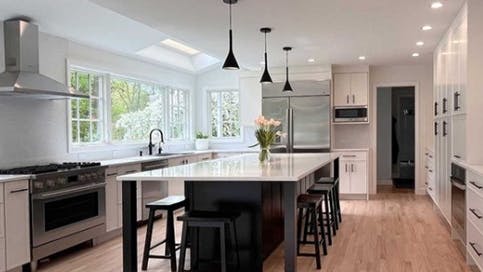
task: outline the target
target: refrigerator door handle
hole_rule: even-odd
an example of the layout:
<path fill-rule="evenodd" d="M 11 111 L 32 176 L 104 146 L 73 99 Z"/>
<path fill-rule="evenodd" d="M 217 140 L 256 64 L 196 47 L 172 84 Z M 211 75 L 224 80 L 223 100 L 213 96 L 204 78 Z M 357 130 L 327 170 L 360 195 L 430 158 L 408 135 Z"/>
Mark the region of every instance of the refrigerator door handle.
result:
<path fill-rule="evenodd" d="M 286 148 L 286 152 L 288 153 L 292 152 L 290 150 L 291 144 L 290 133 L 291 129 L 290 114 L 290 108 L 287 108 L 286 111 L 286 119 L 288 123 L 287 126 L 287 131 Z"/>
<path fill-rule="evenodd" d="M 289 144 L 290 146 L 289 153 L 291 153 L 293 152 L 294 138 L 294 113 L 293 108 L 289 108 L 289 137 L 290 141 Z"/>

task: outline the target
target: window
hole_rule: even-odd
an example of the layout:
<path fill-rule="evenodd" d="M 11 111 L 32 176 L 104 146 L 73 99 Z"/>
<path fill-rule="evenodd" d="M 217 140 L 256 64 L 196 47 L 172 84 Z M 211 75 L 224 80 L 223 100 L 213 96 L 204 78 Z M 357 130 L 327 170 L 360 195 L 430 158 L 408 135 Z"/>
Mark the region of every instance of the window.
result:
<path fill-rule="evenodd" d="M 239 90 L 217 90 L 215 91 L 208 91 L 209 117 L 210 133 L 213 138 L 234 138 L 240 136 L 240 113 Z"/>
<path fill-rule="evenodd" d="M 161 85 L 155 83 L 106 74 L 100 74 L 92 72 L 85 72 L 79 69 L 71 69 L 71 86 L 84 93 L 91 95 L 91 99 L 71 99 L 72 140 L 73 145 L 86 144 L 111 143 L 136 143 L 145 142 L 151 129 L 160 128 L 165 134 L 165 140 L 185 140 L 189 139 L 190 124 L 189 103 L 190 90 Z M 111 118 L 102 118 L 107 115 Z M 103 105 L 102 101 L 108 101 Z"/>
<path fill-rule="evenodd" d="M 113 141 L 119 142 L 145 141 L 151 129 L 156 128 L 161 128 L 164 132 L 168 132 L 165 136 L 171 140 L 184 140 L 188 138 L 188 131 L 189 118 L 187 110 L 188 91 L 159 85 L 121 78 L 113 78 L 111 81 L 111 129 Z"/>
<path fill-rule="evenodd" d="M 71 70 L 70 85 L 82 93 L 90 95 L 90 98 L 79 98 L 71 99 L 71 140 L 73 144 L 88 144 L 99 143 L 104 140 L 103 125 L 103 103 L 103 84 L 102 77 L 98 74 L 77 70 Z"/>

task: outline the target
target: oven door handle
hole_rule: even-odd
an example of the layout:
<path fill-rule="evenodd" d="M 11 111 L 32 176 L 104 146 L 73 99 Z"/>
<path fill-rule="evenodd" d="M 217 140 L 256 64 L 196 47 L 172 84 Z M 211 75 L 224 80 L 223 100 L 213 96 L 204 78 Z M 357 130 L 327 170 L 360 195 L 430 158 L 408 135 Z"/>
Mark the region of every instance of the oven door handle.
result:
<path fill-rule="evenodd" d="M 466 189 L 466 186 L 464 185 L 462 185 L 454 181 L 451 181 L 451 184 L 457 188 L 463 191 L 467 190 Z"/>
<path fill-rule="evenodd" d="M 106 183 L 95 183 L 97 184 L 93 184 L 81 187 L 56 191 L 51 193 L 45 193 L 34 195 L 33 194 L 32 199 L 40 199 L 38 200 L 48 199 L 64 195 L 66 194 L 75 193 L 81 192 L 98 188 L 105 187 Z"/>

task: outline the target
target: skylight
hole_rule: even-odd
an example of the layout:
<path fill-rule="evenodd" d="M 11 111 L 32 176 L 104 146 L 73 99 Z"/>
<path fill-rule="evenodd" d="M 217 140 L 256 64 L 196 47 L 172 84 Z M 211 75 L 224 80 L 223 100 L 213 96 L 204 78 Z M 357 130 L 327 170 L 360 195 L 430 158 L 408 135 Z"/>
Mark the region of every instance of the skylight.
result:
<path fill-rule="evenodd" d="M 162 44 L 175 49 L 182 52 L 192 56 L 200 53 L 200 51 L 181 43 L 174 40 L 168 38 L 168 39 L 163 40 L 161 43 Z"/>

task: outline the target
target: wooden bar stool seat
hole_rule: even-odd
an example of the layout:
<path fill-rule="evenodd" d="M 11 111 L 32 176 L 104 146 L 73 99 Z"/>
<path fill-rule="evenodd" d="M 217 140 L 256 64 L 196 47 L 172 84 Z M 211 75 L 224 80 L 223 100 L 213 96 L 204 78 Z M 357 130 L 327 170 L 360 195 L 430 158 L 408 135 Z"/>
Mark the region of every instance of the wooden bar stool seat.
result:
<path fill-rule="evenodd" d="M 168 196 L 168 197 L 146 204 L 146 206 L 149 210 L 149 216 L 147 226 L 146 236 L 142 264 L 142 270 L 146 270 L 148 265 L 149 258 L 166 259 L 170 259 L 171 263 L 171 271 L 176 271 L 176 252 L 179 248 L 179 244 L 176 244 L 175 240 L 174 217 L 173 212 L 186 206 L 186 200 L 184 196 Z M 155 218 L 155 212 L 158 210 L 163 210 L 167 211 L 167 215 L 166 236 L 164 240 L 152 246 L 151 247 L 153 227 Z M 165 243 L 165 255 L 151 255 L 149 251 Z"/>
<path fill-rule="evenodd" d="M 228 268 L 226 240 L 230 241 L 231 245 L 234 245 L 234 253 L 236 256 L 236 266 L 238 271 L 240 264 L 240 260 L 236 227 L 236 220 L 241 214 L 236 212 L 212 211 L 190 211 L 176 218 L 180 221 L 183 221 L 183 225 L 181 245 L 180 256 L 178 271 L 180 272 L 184 272 L 185 258 L 188 238 L 189 228 L 196 230 L 198 234 L 199 228 L 211 228 L 219 230 L 220 250 L 220 257 L 221 271 L 226 272 Z M 227 239 L 227 231 L 230 233 L 231 239 Z M 197 255 L 195 259 L 198 263 L 200 261 Z M 198 247 L 195 252 L 198 254 L 199 250 Z M 199 245 L 198 240 L 195 245 Z M 192 236 L 190 240 L 194 241 Z M 194 238 L 198 239 L 199 237 Z"/>

